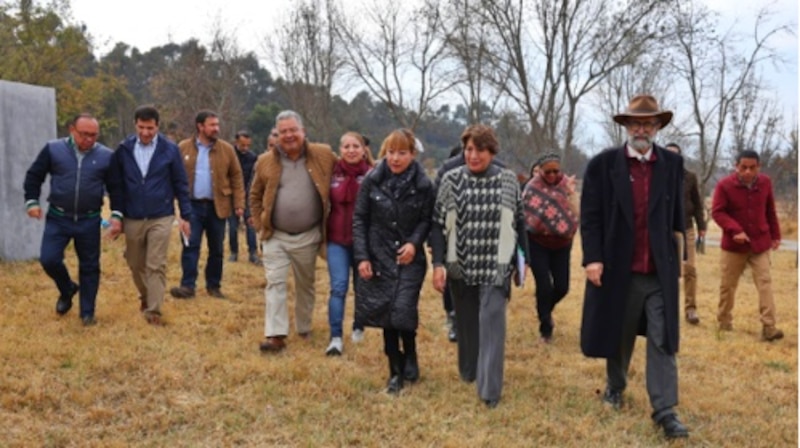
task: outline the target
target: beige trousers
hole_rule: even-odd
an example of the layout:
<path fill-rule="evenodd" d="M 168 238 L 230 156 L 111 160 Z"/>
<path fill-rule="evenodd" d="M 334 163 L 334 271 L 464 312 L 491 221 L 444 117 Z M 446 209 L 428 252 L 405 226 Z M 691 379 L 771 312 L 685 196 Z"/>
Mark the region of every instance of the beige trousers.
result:
<path fill-rule="evenodd" d="M 684 301 L 685 305 L 684 307 L 685 311 L 692 309 L 696 309 L 696 292 L 697 286 L 696 261 L 696 247 L 695 243 L 696 237 L 696 231 L 693 225 L 692 227 L 686 230 L 686 259 L 683 263 Z"/>
<path fill-rule="evenodd" d="M 270 239 L 262 242 L 262 256 L 267 284 L 265 288 L 265 337 L 287 336 L 289 332 L 289 325 L 287 295 L 287 282 L 290 266 L 293 272 L 295 283 L 295 312 L 296 332 L 301 333 L 311 332 L 312 318 L 315 300 L 315 277 L 316 259 L 322 239 L 320 228 L 316 226 L 311 230 L 295 235 L 276 230 Z"/>
<path fill-rule="evenodd" d="M 720 324 L 731 324 L 735 295 L 739 280 L 746 266 L 749 266 L 752 272 L 754 284 L 758 292 L 760 318 L 763 326 L 775 326 L 775 307 L 771 284 L 770 265 L 770 250 L 759 254 L 749 253 L 740 253 L 721 250 L 720 267 L 721 282 L 720 287 L 720 298 L 717 318 Z"/>
<path fill-rule="evenodd" d="M 160 218 L 142 220 L 124 219 L 124 231 L 126 239 L 126 246 L 125 257 L 132 274 L 134 283 L 139 293 L 140 297 L 145 298 L 147 306 L 143 313 L 160 314 L 164 298 L 166 286 L 166 264 L 170 235 L 174 220 L 173 215 Z"/>

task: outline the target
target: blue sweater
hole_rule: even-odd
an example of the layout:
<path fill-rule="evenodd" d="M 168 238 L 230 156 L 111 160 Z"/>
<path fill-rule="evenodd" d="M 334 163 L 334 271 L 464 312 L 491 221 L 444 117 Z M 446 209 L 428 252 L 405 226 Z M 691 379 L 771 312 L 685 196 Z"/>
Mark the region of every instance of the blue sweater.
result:
<path fill-rule="evenodd" d="M 126 219 L 149 219 L 175 215 L 174 200 L 178 200 L 181 218 L 185 220 L 190 218 L 191 209 L 187 175 L 177 146 L 160 133 L 157 139 L 157 144 L 148 168 L 147 177 L 143 176 L 134 157 L 135 135 L 130 136 L 121 142 L 112 159 L 113 182 L 120 184 L 110 195 L 112 210 L 122 212 Z"/>
<path fill-rule="evenodd" d="M 38 203 L 41 192 L 41 187 L 48 174 L 50 175 L 50 193 L 48 198 L 51 208 L 55 207 L 58 214 L 76 218 L 99 213 L 102 207 L 106 184 L 112 189 L 109 183 L 109 168 L 113 153 L 110 149 L 100 144 L 87 151 L 79 163 L 76 150 L 69 142 L 69 137 L 48 142 L 41 151 L 26 174 L 24 184 L 25 200 L 29 203 Z"/>

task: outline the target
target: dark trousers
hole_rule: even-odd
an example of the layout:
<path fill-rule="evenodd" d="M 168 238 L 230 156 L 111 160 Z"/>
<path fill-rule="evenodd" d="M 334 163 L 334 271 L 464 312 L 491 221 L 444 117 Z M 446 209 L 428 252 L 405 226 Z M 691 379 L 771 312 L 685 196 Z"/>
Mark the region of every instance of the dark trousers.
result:
<path fill-rule="evenodd" d="M 70 217 L 61 217 L 47 214 L 40 252 L 40 262 L 45 271 L 54 281 L 61 296 L 68 296 L 72 290 L 73 284 L 64 262 L 64 252 L 70 241 L 74 241 L 74 247 L 79 261 L 80 309 L 80 317 L 94 316 L 97 292 L 99 287 L 100 271 L 100 261 L 101 217 L 74 219 Z"/>
<path fill-rule="evenodd" d="M 506 311 L 509 286 L 469 285 L 458 279 L 448 279 L 453 296 L 453 303 L 457 317 L 456 321 L 459 371 L 462 380 L 469 382 L 476 381 L 478 394 L 482 400 L 499 400 L 502 392 L 504 369 L 504 349 L 506 330 Z"/>
<path fill-rule="evenodd" d="M 239 218 L 235 213 L 227 218 L 228 225 L 229 247 L 231 254 L 238 254 L 238 236 Z M 246 233 L 246 237 L 248 252 L 251 256 L 257 254 L 257 245 L 255 229 L 248 225 L 245 225 Z"/>
<path fill-rule="evenodd" d="M 537 313 L 540 321 L 539 329 L 541 336 L 551 337 L 553 330 L 552 312 L 557 304 L 565 297 L 569 289 L 571 242 L 567 247 L 559 249 L 549 249 L 529 239 L 530 265 L 535 280 Z"/>
<path fill-rule="evenodd" d="M 450 290 L 449 284 L 446 284 L 445 289 L 443 293 L 443 305 L 444 309 L 448 314 L 453 311 L 452 294 Z"/>
<path fill-rule="evenodd" d="M 416 354 L 416 331 L 407 331 L 394 329 L 384 328 L 383 332 L 384 344 L 384 352 L 390 359 L 403 358 L 407 355 Z M 402 340 L 402 348 L 401 350 L 400 343 Z"/>
<path fill-rule="evenodd" d="M 206 288 L 219 288 L 221 283 L 223 264 L 223 255 L 225 224 L 225 219 L 217 217 L 213 201 L 192 201 L 192 214 L 190 219 L 191 233 L 188 246 L 183 247 L 181 260 L 182 270 L 181 285 L 195 289 L 198 273 L 198 266 L 202 237 L 205 231 L 208 247 L 208 257 L 205 269 Z"/>
<path fill-rule="evenodd" d="M 653 412 L 653 419 L 657 421 L 674 412 L 673 407 L 678 403 L 678 386 L 677 367 L 674 355 L 665 351 L 666 341 L 664 302 L 660 284 L 656 275 L 632 274 L 628 296 L 619 355 L 615 357 L 607 359 L 607 379 L 609 388 L 616 391 L 623 391 L 627 385 L 627 375 L 642 313 L 647 317 L 646 386 Z"/>

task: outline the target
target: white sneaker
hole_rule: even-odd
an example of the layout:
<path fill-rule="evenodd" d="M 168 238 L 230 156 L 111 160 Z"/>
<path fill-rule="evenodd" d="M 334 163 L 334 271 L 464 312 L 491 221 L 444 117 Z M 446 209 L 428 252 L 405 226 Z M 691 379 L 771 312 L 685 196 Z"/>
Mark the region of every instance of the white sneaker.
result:
<path fill-rule="evenodd" d="M 328 356 L 341 356 L 343 349 L 343 343 L 341 337 L 333 337 L 331 340 L 329 345 L 326 350 L 325 354 Z"/>
<path fill-rule="evenodd" d="M 352 333 L 351 338 L 353 343 L 358 343 L 362 341 L 364 337 L 364 331 L 361 329 L 354 329 Z"/>

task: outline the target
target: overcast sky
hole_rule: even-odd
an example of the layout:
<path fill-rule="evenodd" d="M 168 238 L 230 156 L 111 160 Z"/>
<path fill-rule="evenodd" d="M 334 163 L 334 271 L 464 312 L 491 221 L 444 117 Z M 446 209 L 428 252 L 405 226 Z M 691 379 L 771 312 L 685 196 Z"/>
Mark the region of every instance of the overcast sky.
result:
<path fill-rule="evenodd" d="M 193 37 L 204 43 L 208 42 L 207 32 L 219 21 L 223 30 L 237 30 L 236 37 L 242 50 L 255 52 L 260 57 L 264 55 L 263 42 L 270 29 L 283 18 L 294 2 L 290 0 L 226 0 L 220 1 L 198 0 L 138 0 L 131 2 L 84 0 L 71 0 L 73 19 L 85 24 L 89 32 L 94 38 L 99 56 L 108 53 L 116 42 L 124 42 L 142 51 L 171 42 L 182 43 Z M 766 68 L 765 75 L 773 86 L 777 98 L 784 102 L 784 110 L 796 120 L 798 115 L 798 45 L 797 36 L 786 36 L 777 44 L 789 63 L 778 72 L 770 67 Z M 726 23 L 733 24 L 735 19 L 743 31 L 750 31 L 758 7 L 771 4 L 781 18 L 798 23 L 798 0 L 778 0 L 761 2 L 749 0 L 703 0 L 713 9 L 721 13 Z"/>

